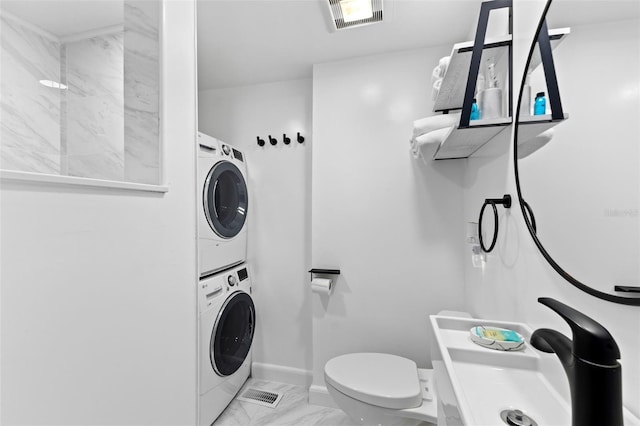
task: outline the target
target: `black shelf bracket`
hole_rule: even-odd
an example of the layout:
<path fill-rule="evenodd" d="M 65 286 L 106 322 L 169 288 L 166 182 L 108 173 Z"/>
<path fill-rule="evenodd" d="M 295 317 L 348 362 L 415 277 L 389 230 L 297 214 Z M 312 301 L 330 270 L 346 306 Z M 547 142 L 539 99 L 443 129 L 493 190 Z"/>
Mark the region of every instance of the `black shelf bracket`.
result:
<path fill-rule="evenodd" d="M 481 63 L 482 54 L 484 47 L 490 12 L 497 9 L 509 8 L 509 33 L 512 34 L 512 27 L 513 23 L 512 14 L 512 0 L 495 0 L 482 3 L 475 37 L 469 71 L 463 103 L 459 128 L 469 127 L 470 121 L 471 108 L 475 94 L 475 89 Z M 509 56 L 508 60 L 509 66 L 509 98 L 511 97 L 512 89 L 512 42 L 509 45 Z M 509 102 L 509 116 L 513 116 L 511 102 Z"/>
<path fill-rule="evenodd" d="M 558 84 L 550 41 L 549 33 L 546 21 L 546 18 L 542 23 L 537 42 L 543 67 L 552 116 L 552 120 L 564 120 L 564 114 L 559 91 Z"/>
<path fill-rule="evenodd" d="M 336 275 L 338 275 L 342 272 L 338 269 L 327 269 L 313 268 L 308 271 L 310 274 L 310 279 L 312 279 L 314 274 Z"/>

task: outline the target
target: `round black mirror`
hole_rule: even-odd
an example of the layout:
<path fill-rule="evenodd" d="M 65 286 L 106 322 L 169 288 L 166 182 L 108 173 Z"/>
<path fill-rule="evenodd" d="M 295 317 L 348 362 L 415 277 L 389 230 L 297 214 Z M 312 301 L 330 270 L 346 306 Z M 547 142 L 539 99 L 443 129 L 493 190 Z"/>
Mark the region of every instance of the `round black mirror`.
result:
<path fill-rule="evenodd" d="M 530 234 L 543 257 L 569 283 L 591 295 L 615 303 L 640 306 L 640 103 L 640 3 L 626 1 L 548 0 L 533 43 L 520 87 L 515 134 L 514 161 L 518 198 Z M 536 95 L 541 93 L 547 105 L 541 107 Z"/>

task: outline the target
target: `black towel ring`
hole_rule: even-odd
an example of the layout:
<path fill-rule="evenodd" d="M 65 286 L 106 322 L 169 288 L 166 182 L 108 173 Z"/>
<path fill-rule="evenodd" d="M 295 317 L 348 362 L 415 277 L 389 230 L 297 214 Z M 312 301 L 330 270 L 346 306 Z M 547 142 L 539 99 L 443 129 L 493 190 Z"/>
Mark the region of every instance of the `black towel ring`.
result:
<path fill-rule="evenodd" d="M 484 252 L 491 252 L 494 248 L 497 240 L 498 228 L 498 216 L 497 209 L 494 203 L 492 203 L 485 201 L 481 209 L 479 219 L 478 226 L 479 240 L 480 246 Z M 494 232 L 491 244 L 488 250 L 484 245 L 482 230 L 482 222 L 484 210 L 487 205 L 491 205 L 493 209 L 494 217 Z"/>
<path fill-rule="evenodd" d="M 492 251 L 495 247 L 497 241 L 498 231 L 499 230 L 498 215 L 496 204 L 500 204 L 507 208 L 511 208 L 511 197 L 509 194 L 505 194 L 502 199 L 486 199 L 481 209 L 478 222 L 478 234 L 480 246 L 483 251 L 488 253 Z M 484 246 L 484 242 L 482 234 L 482 222 L 484 211 L 487 205 L 491 205 L 493 209 L 494 217 L 494 231 L 491 244 L 488 249 Z"/>

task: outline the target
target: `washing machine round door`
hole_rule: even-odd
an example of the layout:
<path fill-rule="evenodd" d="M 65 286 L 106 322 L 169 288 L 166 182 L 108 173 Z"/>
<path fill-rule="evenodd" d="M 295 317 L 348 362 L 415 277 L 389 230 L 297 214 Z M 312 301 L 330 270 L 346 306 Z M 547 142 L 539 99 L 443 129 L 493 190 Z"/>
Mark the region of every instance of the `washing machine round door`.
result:
<path fill-rule="evenodd" d="M 240 170 L 232 163 L 228 161 L 222 161 L 215 164 L 209 172 L 205 181 L 203 192 L 203 200 L 205 215 L 212 230 L 219 236 L 225 238 L 233 238 L 242 230 L 245 223 L 248 205 L 248 193 L 245 180 Z"/>
<path fill-rule="evenodd" d="M 238 370 L 245 360 L 251 347 L 255 326 L 255 309 L 251 296 L 243 291 L 237 291 L 229 296 L 223 305 L 217 318 L 211 335 L 210 352 L 211 363 L 216 373 L 221 376 L 229 376 Z"/>

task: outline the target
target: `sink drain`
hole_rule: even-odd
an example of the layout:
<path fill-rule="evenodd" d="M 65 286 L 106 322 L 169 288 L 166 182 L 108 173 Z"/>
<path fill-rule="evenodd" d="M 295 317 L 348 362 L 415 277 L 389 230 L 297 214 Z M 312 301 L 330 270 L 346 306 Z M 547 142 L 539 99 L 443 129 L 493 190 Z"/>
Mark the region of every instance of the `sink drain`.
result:
<path fill-rule="evenodd" d="M 505 423 L 512 426 L 537 426 L 536 422 L 520 410 L 516 409 L 517 410 L 503 410 L 500 414 L 500 416 Z"/>

